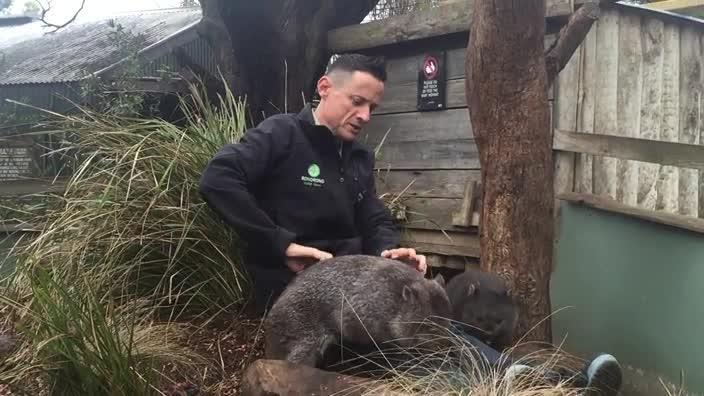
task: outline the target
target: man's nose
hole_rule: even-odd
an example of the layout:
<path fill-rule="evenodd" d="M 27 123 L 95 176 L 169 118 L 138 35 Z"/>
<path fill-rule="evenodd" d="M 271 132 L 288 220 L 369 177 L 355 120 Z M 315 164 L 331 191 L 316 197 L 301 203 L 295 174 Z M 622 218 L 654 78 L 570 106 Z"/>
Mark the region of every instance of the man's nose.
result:
<path fill-rule="evenodd" d="M 367 107 L 363 107 L 358 113 L 358 117 L 361 121 L 365 123 L 369 121 L 371 116 L 371 110 Z"/>

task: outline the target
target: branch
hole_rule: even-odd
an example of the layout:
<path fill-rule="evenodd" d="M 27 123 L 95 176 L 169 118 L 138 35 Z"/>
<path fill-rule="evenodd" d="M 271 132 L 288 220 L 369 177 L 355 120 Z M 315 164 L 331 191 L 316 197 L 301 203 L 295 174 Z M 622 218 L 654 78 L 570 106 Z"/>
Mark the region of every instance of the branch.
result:
<path fill-rule="evenodd" d="M 586 3 L 577 10 L 569 19 L 567 23 L 560 31 L 556 40 L 553 44 L 546 52 L 545 59 L 547 72 L 548 84 L 549 86 L 559 73 L 566 65 L 576 50 L 584 40 L 592 25 L 599 17 L 599 5 L 596 3 Z"/>
<path fill-rule="evenodd" d="M 84 7 L 86 0 L 82 0 L 80 8 L 74 13 L 73 17 L 63 24 L 59 25 L 48 22 L 45 18 L 47 13 L 51 10 L 51 1 L 47 1 L 47 6 L 45 7 L 41 2 L 37 1 L 42 10 L 41 16 L 37 19 L 44 23 L 45 26 L 55 28 L 51 33 L 53 33 L 65 27 L 74 22 Z"/>

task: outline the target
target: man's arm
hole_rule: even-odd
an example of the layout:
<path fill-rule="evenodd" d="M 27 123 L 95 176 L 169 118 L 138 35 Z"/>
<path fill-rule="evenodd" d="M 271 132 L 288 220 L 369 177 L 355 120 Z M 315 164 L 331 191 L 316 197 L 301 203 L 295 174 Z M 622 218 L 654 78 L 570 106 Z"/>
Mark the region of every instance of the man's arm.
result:
<path fill-rule="evenodd" d="M 268 170 L 272 169 L 277 159 L 284 155 L 291 142 L 291 131 L 283 120 L 274 121 L 270 119 L 264 121 L 257 127 L 248 130 L 238 144 L 227 144 L 209 162 L 202 174 L 200 182 L 200 193 L 209 206 L 247 243 L 249 248 L 257 249 L 272 254 L 274 259 L 284 261 L 287 247 L 295 240 L 296 234 L 276 225 L 258 205 L 249 188 L 264 178 Z"/>

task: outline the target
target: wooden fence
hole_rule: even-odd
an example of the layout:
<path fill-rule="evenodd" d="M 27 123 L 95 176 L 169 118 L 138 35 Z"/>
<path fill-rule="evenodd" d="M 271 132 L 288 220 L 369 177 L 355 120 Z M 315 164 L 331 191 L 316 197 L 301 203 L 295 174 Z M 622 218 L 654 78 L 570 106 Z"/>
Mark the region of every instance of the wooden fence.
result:
<path fill-rule="evenodd" d="M 623 5 L 604 6 L 601 17 L 559 77 L 550 94 L 555 132 L 556 193 L 558 197 L 574 199 L 633 214 L 633 210 L 651 210 L 637 215 L 678 224 L 700 224 L 695 218 L 704 215 L 704 185 L 699 175 L 702 136 L 701 113 L 703 25 L 699 22 Z M 406 242 L 433 256 L 433 264 L 461 268 L 465 257 L 479 256 L 477 228 L 479 219 L 477 196 L 480 167 L 465 98 L 464 62 L 473 1 L 457 0 L 429 10 L 332 30 L 328 36 L 329 47 L 335 53 L 354 52 L 383 55 L 387 58 L 388 79 L 382 104 L 376 111 L 363 137 L 371 147 L 379 147 L 378 189 L 389 195 L 401 195 L 398 201 L 405 205 Z M 417 104 L 419 70 L 426 54 L 440 54 L 444 59 L 445 106 L 440 111 L 419 111 Z M 557 32 L 581 1 L 546 0 L 546 44 L 552 43 Z"/>
<path fill-rule="evenodd" d="M 605 9 L 600 19 L 592 28 L 583 44 L 560 75 L 556 85 L 555 124 L 557 128 L 587 132 L 600 131 L 613 135 L 692 144 L 703 144 L 702 113 L 704 25 L 651 12 L 647 13 L 627 8 Z M 560 157 L 561 165 L 567 169 L 574 163 L 574 175 L 563 175 L 565 187 L 580 192 L 608 196 L 622 203 L 634 206 L 695 217 L 704 217 L 704 181 L 695 162 L 681 161 L 674 163 L 653 164 L 629 159 L 617 159 L 610 155 L 599 157 L 579 154 L 574 158 L 568 156 Z M 663 150 L 677 150 L 672 145 L 656 147 Z M 686 152 L 679 152 L 684 160 Z M 666 157 L 674 159 L 670 154 L 662 154 Z"/>
<path fill-rule="evenodd" d="M 673 143 L 641 138 L 624 137 L 606 133 L 583 133 L 554 130 L 553 147 L 557 155 L 574 154 L 586 154 L 598 159 L 611 158 L 620 161 L 629 160 L 662 167 L 667 166 L 682 168 L 704 168 L 704 146 L 684 143 Z M 649 209 L 621 202 L 603 194 L 599 195 L 591 193 L 567 190 L 556 194 L 556 198 L 580 203 L 592 207 L 628 215 L 643 219 L 700 233 L 704 233 L 704 219 L 663 211 Z"/>

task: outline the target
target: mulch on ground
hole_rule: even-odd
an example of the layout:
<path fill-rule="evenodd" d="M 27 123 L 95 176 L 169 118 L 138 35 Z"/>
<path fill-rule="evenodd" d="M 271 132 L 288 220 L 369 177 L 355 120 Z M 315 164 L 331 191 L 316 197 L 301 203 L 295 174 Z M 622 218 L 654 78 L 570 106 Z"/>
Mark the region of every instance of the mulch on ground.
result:
<path fill-rule="evenodd" d="M 263 318 L 251 312 L 246 311 L 229 316 L 222 315 L 216 319 L 196 330 L 187 337 L 187 345 L 193 350 L 213 362 L 216 369 L 204 375 L 202 379 L 203 388 L 199 390 L 198 395 L 206 395 L 229 396 L 240 395 L 240 389 L 243 373 L 251 363 L 263 356 L 264 349 L 263 340 Z M 173 392 L 174 396 L 189 395 L 189 393 L 179 392 Z"/>

